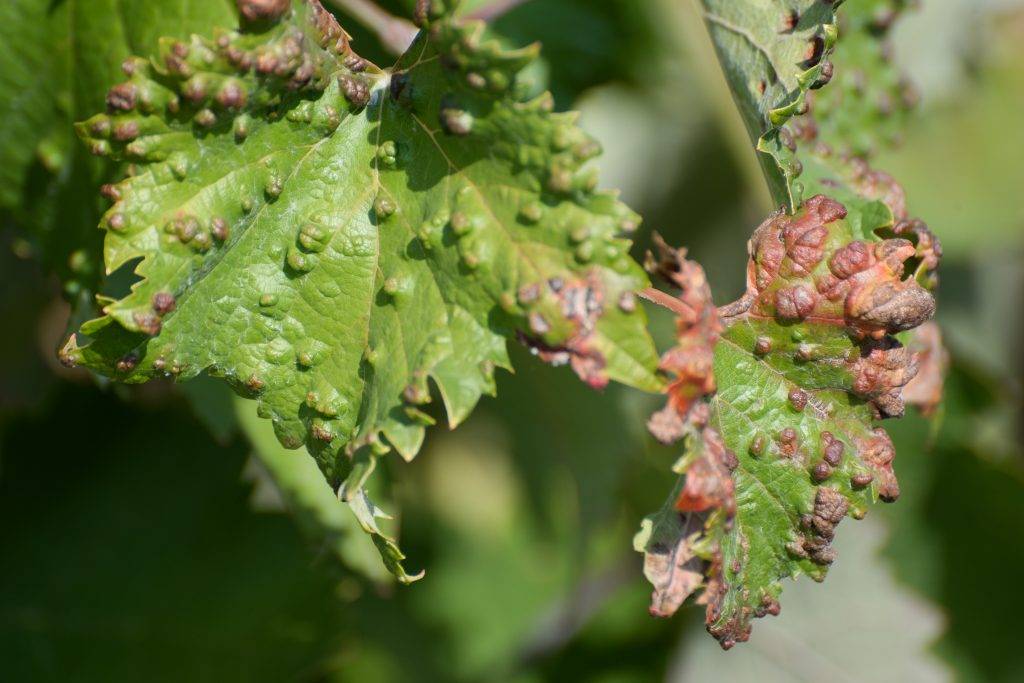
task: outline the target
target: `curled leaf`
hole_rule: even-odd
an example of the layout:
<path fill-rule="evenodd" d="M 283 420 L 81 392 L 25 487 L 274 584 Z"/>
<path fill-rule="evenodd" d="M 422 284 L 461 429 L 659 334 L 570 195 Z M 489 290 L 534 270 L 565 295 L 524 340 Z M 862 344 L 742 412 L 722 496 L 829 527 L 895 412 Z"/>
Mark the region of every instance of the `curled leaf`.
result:
<path fill-rule="evenodd" d="M 891 466 L 895 453 L 890 438 L 873 420 L 903 414 L 903 389 L 918 372 L 918 357 L 896 339 L 895 334 L 924 324 L 935 310 L 933 297 L 904 268 L 916 253 L 913 243 L 901 238 L 862 237 L 843 203 L 818 194 L 792 215 L 777 211 L 756 229 L 750 243 L 746 295 L 715 313 L 700 268 L 677 255 L 677 266 L 660 270 L 680 290 L 678 345 L 663 356 L 663 368 L 672 374 L 667 407 L 650 423 L 656 438 L 686 436 L 686 450 L 676 469 L 683 475 L 668 506 L 644 523 L 649 532 L 637 538 L 637 546 L 645 552 L 647 572 L 655 586 L 651 613 L 670 615 L 685 596 L 701 588 L 708 630 L 726 649 L 749 638 L 752 618 L 778 613 L 782 579 L 805 574 L 821 581 L 836 555 L 831 545 L 839 522 L 847 515 L 862 517 L 872 499 L 895 500 L 900 490 Z M 693 373 L 694 364 L 675 360 L 699 358 L 712 349 L 713 372 Z M 665 430 L 666 414 L 675 416 L 678 430 Z"/>

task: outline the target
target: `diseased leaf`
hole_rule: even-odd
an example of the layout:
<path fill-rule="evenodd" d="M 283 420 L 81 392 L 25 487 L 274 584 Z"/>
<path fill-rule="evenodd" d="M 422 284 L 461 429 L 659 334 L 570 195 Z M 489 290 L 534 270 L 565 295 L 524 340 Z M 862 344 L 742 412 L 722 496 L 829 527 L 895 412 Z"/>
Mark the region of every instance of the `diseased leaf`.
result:
<path fill-rule="evenodd" d="M 808 90 L 823 86 L 832 76 L 832 65 L 829 60 L 837 35 L 835 10 L 842 0 L 766 0 L 759 2 L 739 2 L 735 0 L 701 0 L 706 23 L 728 83 L 749 133 L 754 143 L 772 195 L 778 204 L 795 211 L 801 200 L 801 189 L 794 181 L 801 171 L 800 164 L 780 135 L 780 128 L 788 120 L 805 109 Z"/>
<path fill-rule="evenodd" d="M 212 0 L 200 3 L 183 0 L 91 0 L 86 4 L 32 0 L 11 0 L 0 5 L 0 111 L 0 212 L 11 216 L 41 262 L 60 276 L 69 300 L 80 304 L 94 292 L 101 278 L 100 233 L 94 228 L 103 210 L 95 189 L 115 172 L 115 165 L 88 158 L 86 151 L 75 142 L 72 122 L 90 115 L 103 105 L 103 92 L 122 77 L 120 63 L 134 51 L 150 52 L 156 48 L 158 35 L 184 36 L 208 26 L 234 21 L 235 11 L 232 0 Z"/>
<path fill-rule="evenodd" d="M 133 267 L 138 279 L 126 295 L 103 301 L 104 317 L 86 323 L 62 350 L 62 358 L 130 383 L 168 375 L 182 381 L 206 371 L 258 402 L 259 415 L 270 419 L 283 446 L 307 447 L 342 498 L 364 511 L 360 523 L 371 532 L 376 511 L 366 501 L 363 485 L 377 458 L 392 449 L 411 459 L 422 444 L 433 378 L 454 426 L 470 412 L 482 393 L 494 393 L 493 369 L 509 366 L 504 338 L 515 335 L 548 362 L 567 363 L 593 387 L 614 380 L 652 391 L 660 388 L 653 346 L 631 297 L 646 281 L 620 233 L 634 230 L 640 219 L 610 193 L 596 191 L 596 177 L 582 167 L 600 148 L 574 125 L 574 114 L 552 114 L 548 96 L 522 100 L 515 75 L 535 57 L 535 47 L 511 52 L 481 39 L 481 24 L 458 24 L 441 1 L 420 5 L 421 36 L 393 69 L 381 70 L 355 55 L 335 19 L 314 0 L 296 0 L 235 31 L 220 31 L 213 40 L 165 41 L 154 60 L 135 59 L 126 66 L 130 79 L 109 90 L 106 112 L 79 124 L 79 133 L 96 153 L 132 162 L 130 178 L 104 190 L 115 202 L 103 218 L 107 272 Z M 395 569 L 401 554 L 386 544 L 377 544 Z M 241 1 L 245 8 L 271 4 Z"/>
<path fill-rule="evenodd" d="M 953 680 L 951 669 L 930 649 L 943 629 L 944 614 L 936 603 L 925 600 L 893 577 L 891 567 L 878 553 L 888 532 L 885 526 L 872 517 L 837 540 L 844 562 L 833 570 L 827 594 L 810 585 L 797 583 L 790 590 L 781 616 L 763 624 L 750 646 L 724 657 L 705 639 L 687 638 L 681 642 L 669 680 L 681 682 L 715 679 L 762 682 L 888 680 L 934 682 Z"/>
<path fill-rule="evenodd" d="M 668 249 L 657 267 L 680 290 L 679 345 L 664 356 L 662 367 L 677 377 L 669 390 L 669 405 L 651 421 L 652 433 L 666 443 L 687 436 L 687 451 L 675 469 L 685 475 L 668 505 L 646 523 L 635 544 L 646 553 L 647 574 L 655 586 L 651 612 L 669 616 L 689 594 L 703 587 L 700 602 L 707 605 L 707 627 L 726 649 L 749 638 L 752 617 L 778 613 L 782 579 L 806 574 L 821 581 L 836 555 L 831 546 L 837 524 L 848 514 L 861 518 L 872 500 L 894 501 L 900 492 L 892 467 L 894 448 L 885 431 L 872 425 L 875 419 L 903 414 L 902 388 L 918 373 L 917 359 L 892 336 L 919 326 L 934 314 L 934 299 L 904 264 L 916 257 L 915 245 L 899 237 L 882 239 L 873 232 L 862 233 L 859 219 L 834 200 L 818 194 L 791 216 L 779 210 L 753 233 L 746 294 L 737 302 L 715 312 L 700 268 Z M 713 348 L 713 369 L 705 360 Z"/>

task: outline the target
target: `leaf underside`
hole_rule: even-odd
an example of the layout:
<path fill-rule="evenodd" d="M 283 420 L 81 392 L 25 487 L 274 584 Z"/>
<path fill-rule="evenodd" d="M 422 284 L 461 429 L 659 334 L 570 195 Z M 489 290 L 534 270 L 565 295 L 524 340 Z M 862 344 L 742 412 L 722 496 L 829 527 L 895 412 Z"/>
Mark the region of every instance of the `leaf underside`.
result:
<path fill-rule="evenodd" d="M 548 362 L 566 363 L 595 388 L 612 380 L 659 391 L 656 355 L 632 293 L 647 283 L 623 235 L 635 229 L 640 219 L 610 193 L 596 190 L 596 178 L 583 166 L 600 148 L 574 125 L 575 115 L 551 113 L 551 97 L 520 97 L 515 75 L 537 55 L 535 47 L 509 52 L 481 39 L 482 24 L 457 24 L 442 2 L 427 3 L 419 9 L 420 36 L 394 67 L 383 71 L 356 56 L 336 21 L 314 0 L 295 0 L 283 16 L 259 17 L 238 29 L 188 41 L 164 41 L 159 56 L 126 62 L 127 81 L 109 92 L 106 111 L 77 126 L 94 153 L 130 162 L 130 177 L 104 191 L 115 202 L 103 218 L 107 272 L 130 267 L 137 278 L 131 290 L 102 300 L 104 317 L 86 323 L 62 350 L 62 359 L 131 383 L 167 376 L 181 381 L 205 372 L 224 379 L 239 393 L 257 401 L 259 415 L 272 420 L 278 438 L 288 449 L 305 446 L 368 530 L 375 533 L 374 510 L 363 487 L 376 458 L 392 449 L 411 459 L 422 444 L 433 380 L 452 426 L 464 419 L 484 393 L 494 393 L 494 368 L 509 366 L 505 339 L 516 336 Z M 400 553 L 391 544 L 382 553 L 401 578 Z"/>
<path fill-rule="evenodd" d="M 800 204 L 804 190 L 796 179 L 800 174 L 800 163 L 780 136 L 781 127 L 790 119 L 805 110 L 809 91 L 827 84 L 832 72 L 830 58 L 837 38 L 836 7 L 841 3 L 828 0 L 768 0 L 761 2 L 738 2 L 734 0 L 701 0 L 706 24 L 728 84 L 753 142 L 772 195 L 778 204 L 794 211 Z"/>

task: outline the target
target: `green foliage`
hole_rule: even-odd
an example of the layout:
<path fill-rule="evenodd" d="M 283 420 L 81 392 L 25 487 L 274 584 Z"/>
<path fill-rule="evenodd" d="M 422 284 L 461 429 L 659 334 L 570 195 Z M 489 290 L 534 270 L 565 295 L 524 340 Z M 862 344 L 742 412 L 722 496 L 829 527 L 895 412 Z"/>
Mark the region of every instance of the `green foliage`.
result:
<path fill-rule="evenodd" d="M 235 22 L 236 11 L 231 0 L 215 0 L 198 4 L 184 0 L 91 0 L 86 10 L 69 1 L 12 0 L 0 6 L 0 43 L 6 47 L 0 57 L 0 159 L 0 214 L 13 217 L 37 257 L 61 277 L 67 297 L 87 304 L 102 277 L 100 235 L 95 228 L 103 209 L 95 189 L 113 175 L 113 166 L 91 158 L 75 140 L 72 122 L 85 118 L 103 106 L 103 92 L 121 78 L 121 62 L 131 54 L 155 51 L 159 35 L 171 35 L 181 38 L 214 25 Z"/>
<path fill-rule="evenodd" d="M 662 511 L 646 520 L 634 543 L 645 556 L 645 573 L 654 585 L 651 612 L 668 616 L 700 588 L 708 630 L 727 649 L 750 638 L 752 618 L 778 613 L 782 579 L 805 574 L 821 582 L 836 553 L 831 547 L 838 523 L 848 514 L 861 519 L 873 500 L 895 501 L 900 491 L 891 465 L 896 452 L 887 431 L 874 426 L 875 420 L 904 415 L 903 389 L 919 374 L 924 356 L 895 338 L 926 323 L 936 311 L 931 289 L 942 250 L 925 224 L 908 218 L 902 189 L 887 175 L 832 147 L 861 148 L 864 137 L 848 144 L 844 135 L 855 129 L 874 140 L 870 121 L 846 122 L 834 109 L 824 108 L 822 135 L 813 116 L 799 110 L 807 103 L 806 89 L 798 90 L 789 109 L 762 112 L 762 124 L 782 126 L 796 113 L 804 114 L 793 127 L 757 129 L 793 162 L 784 183 L 800 207 L 789 213 L 787 203 L 758 227 L 750 241 L 746 293 L 736 302 L 715 312 L 702 269 L 667 249 L 657 267 L 681 292 L 679 301 L 665 304 L 679 314 L 678 345 L 663 357 L 662 368 L 674 375 L 667 407 L 651 419 L 651 433 L 668 444 L 685 437 L 687 450 L 674 469 L 683 475 Z M 784 63 L 770 57 L 785 41 L 764 42 L 737 22 L 754 19 L 753 4 L 732 3 L 736 18 L 728 21 L 711 10 L 704 14 L 741 111 L 756 91 L 768 102 L 789 91 L 764 88 L 763 72 L 779 73 L 780 63 L 795 67 L 792 53 Z M 921 380 L 929 384 L 912 396 L 930 410 L 941 393 L 941 361 Z M 814 88 L 830 80 L 832 67 L 820 64 L 832 38 L 813 43 Z M 782 35 L 807 24 L 807 13 L 786 13 Z M 804 171 L 806 162 L 811 170 L 798 185 L 791 179 Z M 811 24 L 832 37 L 836 27 Z M 769 185 L 779 179 L 768 165 Z"/>
<path fill-rule="evenodd" d="M 600 149 L 575 126 L 571 114 L 551 114 L 549 96 L 523 100 L 518 93 L 515 75 L 535 57 L 535 48 L 507 52 L 480 37 L 480 24 L 457 25 L 437 2 L 423 17 L 423 34 L 392 70 L 380 70 L 355 55 L 334 19 L 315 2 L 295 2 L 286 20 L 221 32 L 214 40 L 166 41 L 152 63 L 137 58 L 125 65 L 131 79 L 109 90 L 106 112 L 79 124 L 79 132 L 95 153 L 132 162 L 131 177 L 106 191 L 116 202 L 103 218 L 107 272 L 133 264 L 139 279 L 125 296 L 103 300 L 104 317 L 86 323 L 62 351 L 62 359 L 131 383 L 169 375 L 183 381 L 204 371 L 225 379 L 240 393 L 254 399 L 286 448 L 308 447 L 332 485 L 359 511 L 363 527 L 375 533 L 375 510 L 362 491 L 377 457 L 393 448 L 410 460 L 422 444 L 431 378 L 442 395 L 452 427 L 465 418 L 483 393 L 493 393 L 493 369 L 508 366 L 504 338 L 516 335 L 551 363 L 566 363 L 595 388 L 611 380 L 658 390 L 654 351 L 632 293 L 646 282 L 619 233 L 633 231 L 640 220 L 610 193 L 595 190 L 596 177 L 580 167 Z M 396 548 L 384 553 L 397 572 Z"/>
<path fill-rule="evenodd" d="M 989 9 L 963 1 L 927 4 L 928 18 L 900 35 L 901 54 L 941 41 L 949 62 L 960 59 L 960 44 L 935 40 L 945 28 L 971 46 L 968 77 L 949 87 L 947 103 L 931 89 L 907 133 L 908 146 L 874 163 L 905 183 L 915 212 L 930 217 L 950 248 L 943 263 L 941 321 L 954 349 L 953 380 L 939 425 L 913 417 L 888 427 L 899 456 L 900 502 L 837 534 L 838 561 L 825 590 L 803 580 L 787 588 L 781 618 L 759 622 L 752 644 L 724 656 L 704 633 L 694 608 L 671 620 L 649 619 L 643 606 L 648 594 L 625 543 L 638 518 L 663 499 L 667 465 L 682 448 L 657 449 L 639 433 L 653 398 L 619 387 L 593 393 L 568 372 L 531 363 L 525 348 L 510 348 L 517 374 L 498 373 L 499 401 L 484 401 L 465 428 L 426 439 L 427 456 L 405 467 L 396 457 L 378 461 L 367 490 L 399 520 L 376 520 L 432 577 L 409 591 L 335 574 L 335 560 L 377 578 L 386 573 L 370 540 L 309 456 L 280 446 L 270 421 L 255 418 L 250 400 L 238 399 L 239 418 L 253 447 L 231 441 L 236 426 L 230 390 L 222 380 L 202 376 L 181 385 L 216 435 L 215 445 L 176 403 L 170 385 L 69 387 L 64 377 L 87 382 L 88 373 L 47 368 L 66 316 L 20 242 L 0 233 L 1 316 L 15 331 L 0 340 L 0 478 L 5 575 L 0 614 L 4 670 L 19 680 L 124 680 L 216 677 L 220 680 L 645 680 L 756 675 L 764 678 L 937 677 L 943 672 L 918 668 L 922 643 L 935 633 L 934 609 L 906 598 L 906 586 L 941 606 L 945 636 L 934 646 L 965 680 L 1012 680 L 1021 669 L 1016 619 L 1022 608 L 1011 589 L 992 599 L 992 585 L 1013 586 L 1019 559 L 1012 533 L 1022 521 L 1017 386 L 1020 369 L 1015 319 L 1021 272 L 1014 248 L 1021 232 L 1015 147 L 1021 22 L 1000 15 L 998 31 L 938 18 L 951 3 L 990 18 Z M 689 54 L 699 48 L 673 42 L 673 0 L 547 0 L 522 4 L 490 26 L 488 34 L 513 45 L 543 37 L 546 64 L 533 63 L 515 80 L 531 93 L 547 80 L 560 106 L 579 102 L 583 125 L 612 152 L 601 157 L 602 177 L 673 244 L 685 244 L 701 259 L 720 298 L 738 291 L 753 201 L 737 174 L 727 132 Z M 900 126 L 863 99 L 841 97 L 855 39 L 849 18 L 892 3 L 860 0 L 841 6 L 833 82 L 810 94 L 811 112 L 787 122 L 806 195 L 825 194 L 846 207 L 845 230 L 876 242 L 897 237 L 902 193 L 895 182 L 847 154 L 874 155 Z M 45 228 L 26 219 L 28 205 L 58 219 L 60 244 L 31 239 L 36 254 L 64 269 L 76 225 L 98 238 L 97 178 L 77 186 L 88 212 L 55 195 L 16 198 L 1 220 L 16 212 L 21 235 Z M 96 24 L 106 24 L 109 50 L 81 41 L 81 52 L 108 56 L 111 75 L 76 119 L 98 110 L 126 49 L 117 30 L 137 5 L 158 14 L 177 0 L 74 3 L 54 1 L 56 29 L 71 23 L 64 7 L 97 7 Z M 132 51 L 153 55 L 158 36 L 210 35 L 214 26 L 234 26 L 232 3 L 225 3 L 227 18 L 189 27 L 184 22 L 130 28 L 154 43 Z M 723 391 L 754 383 L 734 369 L 757 358 L 720 343 L 719 379 Z M 927 287 L 934 285 L 920 238 L 905 271 Z M 383 57 L 370 32 L 352 27 L 361 55 Z M 657 309 L 651 331 L 668 347 L 669 313 Z M 111 275 L 110 291 L 124 296 L 134 262 Z M 875 556 L 879 520 L 892 529 L 886 557 Z M 3 84 L 29 93 L 33 74 L 22 69 Z M 411 12 L 416 0 L 378 0 L 393 13 Z M 290 511 L 307 544 L 278 516 L 247 512 Z M 0 158 L 23 143 L 22 134 L 0 140 Z M 259 481 L 252 497 L 237 477 L 245 461 L 244 479 Z M 34 27 L 9 28 L 4 45 Z M 750 478 L 738 452 L 736 481 Z M 893 567 L 904 585 L 896 590 L 886 574 Z M 196 16 L 212 4 L 189 2 Z M 916 353 L 919 339 L 898 335 Z M 0 123 L 27 132 L 9 116 Z M 830 97 L 848 106 L 829 111 Z M 835 348 L 853 346 L 839 334 Z"/>
<path fill-rule="evenodd" d="M 809 90 L 820 87 L 831 79 L 832 65 L 829 61 L 838 33 L 834 8 L 840 3 L 815 0 L 752 2 L 737 2 L 733 0 L 702 0 L 705 21 L 727 80 L 748 131 L 759 152 L 758 156 L 773 197 L 778 204 L 796 210 L 802 199 L 802 192 L 795 180 L 802 170 L 800 164 L 780 135 L 780 129 L 791 117 L 804 111 Z"/>

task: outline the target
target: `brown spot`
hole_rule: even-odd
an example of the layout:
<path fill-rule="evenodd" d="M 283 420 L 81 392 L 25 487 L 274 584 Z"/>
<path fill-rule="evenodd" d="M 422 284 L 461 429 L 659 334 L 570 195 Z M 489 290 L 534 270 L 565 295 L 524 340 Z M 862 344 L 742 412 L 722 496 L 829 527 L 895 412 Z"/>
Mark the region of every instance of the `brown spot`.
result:
<path fill-rule="evenodd" d="M 212 218 L 210 230 L 214 238 L 222 242 L 226 241 L 230 234 L 230 230 L 226 220 L 220 217 L 217 217 L 213 219 Z"/>
<path fill-rule="evenodd" d="M 859 473 L 861 474 L 856 474 L 851 477 L 851 486 L 856 489 L 862 489 L 871 484 L 874 479 L 873 475 L 869 473 Z"/>
<path fill-rule="evenodd" d="M 806 67 L 811 67 L 817 64 L 820 60 L 824 52 L 825 45 L 824 40 L 821 36 L 815 36 L 808 41 L 804 56 L 804 62 Z"/>
<path fill-rule="evenodd" d="M 849 278 L 855 274 L 866 270 L 872 263 L 872 256 L 870 247 L 864 241 L 853 241 L 837 250 L 829 261 L 829 270 L 838 278 L 844 280 Z"/>
<path fill-rule="evenodd" d="M 813 312 L 818 300 L 818 295 L 807 287 L 803 285 L 796 285 L 791 287 L 783 288 L 776 291 L 774 304 L 778 316 L 783 319 L 793 321 L 805 319 Z"/>
<path fill-rule="evenodd" d="M 780 32 L 788 32 L 794 30 L 798 25 L 800 17 L 799 13 L 794 8 L 783 14 Z"/>
<path fill-rule="evenodd" d="M 852 366 L 853 378 L 852 390 L 858 397 L 870 400 L 882 417 L 897 417 L 902 415 L 904 411 L 902 392 L 903 387 L 911 381 L 918 372 L 918 366 L 912 353 L 893 339 L 887 338 L 877 342 L 869 341 L 864 344 L 861 356 Z"/>
<path fill-rule="evenodd" d="M 824 461 L 833 467 L 838 467 L 841 461 L 845 448 L 844 443 L 838 439 L 834 439 L 829 432 L 822 432 L 822 441 L 824 442 L 823 457 Z M 826 434 L 829 437 L 826 439 Z"/>
<path fill-rule="evenodd" d="M 113 135 L 116 140 L 123 142 L 131 141 L 138 137 L 140 132 L 138 121 L 131 120 L 119 123 L 114 128 Z"/>
<path fill-rule="evenodd" d="M 290 7 L 290 0 L 236 0 L 237 7 L 242 16 L 246 21 L 255 22 L 275 21 L 279 19 L 287 12 Z"/>
<path fill-rule="evenodd" d="M 895 455 L 895 449 L 891 439 L 884 429 L 876 428 L 870 436 L 857 441 L 857 453 L 861 460 L 872 470 L 877 482 L 879 498 L 887 502 L 892 502 L 898 498 L 900 491 L 892 466 Z"/>
<path fill-rule="evenodd" d="M 570 325 L 572 330 L 567 339 L 558 346 L 551 346 L 536 337 L 550 332 L 551 325 L 538 311 L 531 312 L 528 316 L 529 330 L 533 337 L 519 331 L 517 337 L 544 361 L 556 365 L 569 363 L 578 376 L 594 388 L 600 389 L 607 385 L 606 359 L 593 343 L 594 330 L 604 311 L 604 293 L 603 286 L 596 273 L 591 273 L 586 279 L 566 281 L 562 289 L 551 294 L 560 306 L 562 319 Z M 529 290 L 525 292 L 527 300 L 534 294 Z M 524 291 L 520 290 L 520 300 L 522 303 Z"/>
<path fill-rule="evenodd" d="M 346 98 L 352 105 L 358 109 L 364 108 L 368 104 L 370 97 L 370 93 L 368 85 L 359 77 L 347 75 L 342 75 L 338 77 L 338 82 L 341 89 Z"/>
<path fill-rule="evenodd" d="M 327 443 L 331 442 L 335 436 L 329 425 L 314 421 L 310 429 L 312 437 L 316 440 Z"/>
<path fill-rule="evenodd" d="M 217 100 L 220 105 L 229 109 L 240 109 L 245 106 L 247 99 L 247 94 L 243 87 L 238 83 L 234 81 L 228 81 L 222 88 L 217 95 Z"/>
<path fill-rule="evenodd" d="M 115 202 L 120 200 L 122 195 L 117 186 L 112 184 L 103 184 L 100 189 L 100 193 L 109 200 Z"/>
<path fill-rule="evenodd" d="M 157 336 L 161 330 L 162 323 L 157 314 L 151 311 L 137 311 L 133 313 L 133 320 L 140 331 L 150 336 Z"/>
<path fill-rule="evenodd" d="M 153 296 L 152 303 L 153 308 L 157 315 L 162 317 L 174 310 L 176 303 L 175 298 L 170 292 L 158 292 Z"/>
<path fill-rule="evenodd" d="M 814 466 L 811 473 L 813 479 L 817 482 L 822 482 L 828 479 L 832 473 L 832 468 L 828 463 L 821 461 Z"/>
<path fill-rule="evenodd" d="M 769 337 L 759 337 L 755 343 L 754 351 L 757 355 L 764 356 L 771 352 L 772 343 Z"/>
<path fill-rule="evenodd" d="M 109 91 L 106 98 L 106 103 L 109 110 L 114 111 L 118 110 L 127 111 L 134 109 L 136 103 L 137 93 L 137 87 L 132 83 L 122 83 L 112 87 Z"/>
<path fill-rule="evenodd" d="M 803 411 L 807 404 L 809 398 L 807 393 L 797 388 L 792 388 L 788 395 L 788 399 L 793 408 L 798 411 Z"/>
<path fill-rule="evenodd" d="M 935 312 L 935 301 L 932 295 L 915 281 L 891 279 L 878 281 L 870 280 L 862 283 L 851 291 L 846 300 L 846 315 L 849 323 L 855 330 L 878 336 L 886 332 L 891 334 L 915 328 L 932 318 Z"/>

